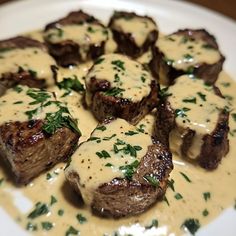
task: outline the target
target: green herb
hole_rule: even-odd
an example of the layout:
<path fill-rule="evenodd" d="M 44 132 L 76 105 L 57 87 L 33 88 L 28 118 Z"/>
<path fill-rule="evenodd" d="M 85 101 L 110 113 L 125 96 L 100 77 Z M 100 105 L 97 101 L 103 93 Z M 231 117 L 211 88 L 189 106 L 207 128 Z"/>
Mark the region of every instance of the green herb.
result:
<path fill-rule="evenodd" d="M 145 175 L 143 178 L 153 186 L 155 187 L 159 187 L 160 182 L 159 181 L 155 175 L 154 177 L 151 173 L 151 175 Z"/>
<path fill-rule="evenodd" d="M 110 158 L 111 157 L 109 153 L 107 151 L 103 150 L 100 152 L 96 152 L 96 155 L 100 158 L 105 158 L 103 159 Z"/>
<path fill-rule="evenodd" d="M 192 182 L 187 175 L 182 172 L 179 173 L 184 177 L 184 178 L 186 181 L 191 183 Z"/>
<path fill-rule="evenodd" d="M 105 166 L 107 167 L 111 167 L 114 166 L 110 163 L 106 163 Z"/>
<path fill-rule="evenodd" d="M 115 74 L 115 77 L 114 82 L 118 83 L 119 81 L 120 83 L 120 78 L 118 74 Z"/>
<path fill-rule="evenodd" d="M 1 178 L 0 181 L 0 186 L 3 184 L 4 180 L 4 178 Z"/>
<path fill-rule="evenodd" d="M 203 100 L 201 101 L 206 101 L 206 95 L 200 92 L 197 92 L 197 95 Z"/>
<path fill-rule="evenodd" d="M 46 174 L 46 179 L 48 180 L 52 179 L 52 175 L 49 173 Z"/>
<path fill-rule="evenodd" d="M 185 113 L 191 109 L 185 107 L 181 109 L 176 109 L 175 112 L 175 117 L 182 117 L 182 118 L 187 116 Z"/>
<path fill-rule="evenodd" d="M 156 227 L 157 229 L 158 225 L 158 220 L 157 219 L 153 219 L 150 225 L 146 226 L 145 229 L 151 229 L 152 227 Z"/>
<path fill-rule="evenodd" d="M 185 54 L 183 55 L 184 59 L 187 59 L 185 60 L 189 61 L 193 59 L 193 56 L 189 54 Z"/>
<path fill-rule="evenodd" d="M 67 231 L 66 230 L 65 236 L 76 235 L 78 235 L 79 231 L 72 226 L 71 225 Z"/>
<path fill-rule="evenodd" d="M 29 69 L 28 71 L 31 76 L 35 78 L 37 77 L 37 72 L 33 70 Z"/>
<path fill-rule="evenodd" d="M 205 209 L 202 213 L 203 216 L 205 217 L 209 215 L 209 213 L 207 209 Z"/>
<path fill-rule="evenodd" d="M 98 137 L 91 137 L 87 140 L 90 141 L 96 141 L 98 143 L 102 142 L 100 141 L 102 140 Z"/>
<path fill-rule="evenodd" d="M 129 131 L 124 133 L 126 134 L 124 135 L 131 136 L 138 134 L 138 132 L 133 131 Z"/>
<path fill-rule="evenodd" d="M 192 66 L 191 66 L 187 68 L 186 72 L 188 75 L 192 75 L 194 71 L 194 67 Z"/>
<path fill-rule="evenodd" d="M 232 113 L 231 115 L 234 121 L 236 122 L 236 113 Z"/>
<path fill-rule="evenodd" d="M 51 39 L 51 38 L 56 36 L 61 38 L 63 36 L 64 32 L 61 28 L 55 28 L 52 30 L 56 32 L 53 32 L 47 35 L 47 38 L 50 39 Z"/>
<path fill-rule="evenodd" d="M 28 89 L 26 93 L 29 97 L 33 98 L 35 101 L 29 103 L 29 105 L 34 105 L 38 104 L 42 103 L 41 104 L 45 102 L 46 100 L 47 102 L 47 99 L 51 98 L 51 97 L 48 92 L 47 92 L 40 90 Z"/>
<path fill-rule="evenodd" d="M 168 93 L 168 87 L 166 87 L 162 89 L 159 91 L 159 96 L 163 99 L 164 98 L 173 95 L 170 93 Z"/>
<path fill-rule="evenodd" d="M 203 44 L 202 47 L 203 48 L 207 49 L 216 50 L 212 45 L 208 44 Z"/>
<path fill-rule="evenodd" d="M 191 234 L 193 235 L 197 232 L 200 227 L 200 224 L 198 219 L 195 219 L 191 218 L 186 220 L 185 220 L 181 227 L 186 227 Z"/>
<path fill-rule="evenodd" d="M 176 193 L 175 195 L 175 199 L 179 200 L 183 198 L 183 197 L 180 193 Z"/>
<path fill-rule="evenodd" d="M 208 201 L 211 197 L 211 193 L 209 192 L 204 192 L 203 195 L 205 201 Z"/>
<path fill-rule="evenodd" d="M 221 85 L 225 87 L 228 87 L 232 84 L 229 82 L 222 82 Z"/>
<path fill-rule="evenodd" d="M 0 48 L 0 53 L 8 52 L 9 51 L 14 49 L 15 48 L 11 48 L 7 47 L 9 48 Z"/>
<path fill-rule="evenodd" d="M 87 31 L 90 33 L 95 33 L 96 32 L 90 25 L 88 28 L 87 26 Z"/>
<path fill-rule="evenodd" d="M 144 84 L 146 80 L 147 79 L 143 76 L 141 76 L 141 80 Z"/>
<path fill-rule="evenodd" d="M 26 229 L 26 230 L 31 231 L 37 231 L 38 227 L 37 228 L 37 224 L 34 224 L 30 222 L 28 224 L 27 222 Z"/>
<path fill-rule="evenodd" d="M 175 61 L 173 59 L 169 59 L 165 57 L 164 60 L 167 65 L 172 66 Z"/>
<path fill-rule="evenodd" d="M 12 104 L 22 104 L 24 102 L 22 101 L 17 101 Z"/>
<path fill-rule="evenodd" d="M 185 36 L 183 36 L 180 43 L 184 44 L 188 42 L 189 38 Z"/>
<path fill-rule="evenodd" d="M 35 108 L 37 109 L 30 110 L 25 112 L 25 114 L 29 117 L 27 118 L 31 120 L 35 114 L 37 114 L 39 108 Z"/>
<path fill-rule="evenodd" d="M 22 92 L 23 90 L 20 86 L 16 85 L 18 86 L 13 87 L 13 90 L 17 92 L 18 93 Z"/>
<path fill-rule="evenodd" d="M 81 84 L 81 83 L 78 79 L 76 75 L 75 74 L 73 79 L 71 78 L 64 78 L 62 82 L 58 83 L 58 87 L 61 89 L 64 89 L 68 91 L 61 96 L 64 97 L 69 94 L 70 94 L 72 90 L 73 90 L 78 92 L 83 91 L 85 90 L 83 84 Z"/>
<path fill-rule="evenodd" d="M 103 140 L 106 141 L 110 140 L 111 139 L 117 135 L 115 134 L 114 134 L 109 137 L 104 137 Z"/>
<path fill-rule="evenodd" d="M 123 61 L 119 60 L 115 60 L 111 62 L 111 64 L 116 66 L 122 70 L 125 70 L 124 63 Z"/>
<path fill-rule="evenodd" d="M 132 177 L 136 170 L 139 165 L 139 161 L 137 160 L 135 160 L 135 161 L 128 165 L 122 166 L 119 167 L 119 168 L 122 172 L 123 173 L 125 178 L 129 180 L 132 180 Z"/>
<path fill-rule="evenodd" d="M 51 113 L 46 113 L 45 123 L 44 124 L 42 128 L 43 130 L 44 131 L 49 134 L 53 134 L 55 133 L 57 129 L 64 127 L 70 128 L 71 129 L 80 135 L 81 135 L 81 133 L 75 121 L 71 118 L 68 108 L 64 107 L 61 106 L 57 112 Z M 67 116 L 64 115 L 67 114 Z"/>
<path fill-rule="evenodd" d="M 138 128 L 137 129 L 138 132 L 145 133 L 144 127 L 146 126 L 144 124 L 140 124 Z"/>
<path fill-rule="evenodd" d="M 52 195 L 51 194 L 51 199 L 50 204 L 51 206 L 57 202 L 57 199 Z"/>
<path fill-rule="evenodd" d="M 102 58 L 98 58 L 94 63 L 94 65 L 100 64 L 106 59 Z"/>
<path fill-rule="evenodd" d="M 63 209 L 59 209 L 58 211 L 58 215 L 61 216 L 65 215 L 64 214 L 64 210 Z"/>
<path fill-rule="evenodd" d="M 36 202 L 36 206 L 35 208 L 27 217 L 31 219 L 34 219 L 44 214 L 46 214 L 50 211 L 49 210 L 47 205 L 40 202 L 38 202 L 37 204 Z"/>
<path fill-rule="evenodd" d="M 86 222 L 87 222 L 86 216 L 85 218 L 82 214 L 77 214 L 77 216 L 76 217 L 80 224 L 82 224 Z"/>
<path fill-rule="evenodd" d="M 106 127 L 102 125 L 103 126 L 99 126 L 95 129 L 98 130 L 105 131 L 106 129 Z"/>
<path fill-rule="evenodd" d="M 196 104 L 196 97 L 190 97 L 192 98 L 187 98 L 182 100 L 183 102 L 188 103 L 192 103 Z"/>
<path fill-rule="evenodd" d="M 41 223 L 43 229 L 48 231 L 52 229 L 53 228 L 53 224 L 50 222 L 46 221 Z"/>
<path fill-rule="evenodd" d="M 176 40 L 174 39 L 169 36 L 166 37 L 166 38 L 171 41 L 174 42 Z"/>
<path fill-rule="evenodd" d="M 175 183 L 174 179 L 171 179 L 170 181 L 169 179 L 167 183 L 168 185 L 172 190 L 174 192 L 175 192 L 174 183 Z"/>
<path fill-rule="evenodd" d="M 165 201 L 168 206 L 170 206 L 169 202 L 166 196 L 164 196 L 163 201 Z"/>
<path fill-rule="evenodd" d="M 125 89 L 117 88 L 119 87 L 115 87 L 113 88 L 112 88 L 104 92 L 105 95 L 108 96 L 114 96 L 115 97 L 119 95 L 123 95 L 121 94 L 124 90 L 125 92 Z"/>

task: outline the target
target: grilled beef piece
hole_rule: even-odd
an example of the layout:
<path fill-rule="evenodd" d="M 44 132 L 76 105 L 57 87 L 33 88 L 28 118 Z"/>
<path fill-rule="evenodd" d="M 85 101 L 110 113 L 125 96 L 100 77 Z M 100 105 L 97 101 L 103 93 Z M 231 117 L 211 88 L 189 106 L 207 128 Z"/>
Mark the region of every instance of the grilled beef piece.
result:
<path fill-rule="evenodd" d="M 21 61 L 18 62 L 19 66 L 17 72 L 9 71 L 0 75 L 0 95 L 2 95 L 6 89 L 12 87 L 17 84 L 28 85 L 26 86 L 37 88 L 45 88 L 47 85 L 46 79 L 49 79 L 47 78 L 38 78 L 38 76 L 34 71 L 30 70 L 26 70 L 24 69 L 24 65 L 22 65 Z M 19 37 L 12 38 L 5 40 L 0 41 L 0 53 L 2 52 L 1 56 L 4 63 L 4 53 L 7 53 L 8 51 L 12 51 L 15 49 L 17 49 L 38 48 L 44 52 L 46 53 L 47 49 L 45 45 L 44 44 L 40 42 L 26 37 L 18 36 Z M 49 68 L 54 65 L 55 67 L 55 63 L 53 59 L 48 54 L 48 59 L 53 63 L 52 65 L 48 65 Z M 13 68 L 16 65 L 12 65 Z M 52 78 L 53 76 L 53 71 L 52 73 Z M 4 66 L 4 64 L 1 65 Z"/>
<path fill-rule="evenodd" d="M 161 98 L 157 108 L 157 114 L 154 132 L 154 136 L 156 140 L 160 141 L 173 152 L 174 152 L 190 161 L 191 160 L 198 163 L 202 167 L 209 170 L 216 169 L 222 159 L 229 151 L 229 143 L 228 136 L 229 128 L 228 123 L 229 117 L 229 113 L 226 108 L 216 106 L 215 110 L 207 108 L 209 113 L 206 113 L 206 117 L 209 118 L 206 123 L 202 125 L 193 120 L 194 121 L 189 120 L 188 113 L 188 103 L 183 104 L 184 108 L 183 109 L 174 109 L 169 99 L 172 94 L 165 93 L 167 94 Z M 211 132 L 200 133 L 199 129 L 203 128 L 206 124 L 206 129 L 208 129 L 207 124 L 208 122 L 217 123 Z M 213 86 L 213 91 L 217 96 L 222 97 L 220 91 L 217 87 Z M 205 105 L 203 100 L 200 105 L 197 101 L 194 105 L 203 107 L 210 106 L 213 104 Z M 217 112 L 217 120 L 215 121 L 210 120 L 213 112 Z M 204 111 L 196 111 L 196 118 L 204 115 Z M 175 121 L 179 115 L 182 116 L 182 124 Z M 194 156 L 193 149 L 197 147 L 198 156 Z M 209 99 L 206 95 L 204 98 L 204 92 L 200 93 L 198 92 L 203 99 Z M 188 89 L 183 87 L 182 93 L 185 94 Z M 188 101 L 194 101 L 192 96 Z M 192 121 L 193 126 L 187 123 Z M 188 91 L 192 91 L 193 85 Z M 192 93 L 193 97 L 194 93 Z"/>
<path fill-rule="evenodd" d="M 147 51 L 150 46 L 154 45 L 158 37 L 158 29 L 156 24 L 154 20 L 147 16 L 140 16 L 133 12 L 115 11 L 109 22 L 109 26 L 112 30 L 114 39 L 117 43 L 118 47 L 118 52 L 129 56 L 133 58 L 137 58 Z"/>
<path fill-rule="evenodd" d="M 132 60 L 127 57 L 116 54 L 110 54 L 102 57 L 97 60 L 104 60 L 98 64 L 95 63 L 87 75 L 86 80 L 86 89 L 87 103 L 97 120 L 101 122 L 107 117 L 112 116 L 121 118 L 126 120 L 132 124 L 136 124 L 157 105 L 158 87 L 156 81 L 152 79 L 151 75 L 145 70 L 141 64 Z M 119 62 L 124 63 L 124 70 L 114 66 L 114 62 Z M 143 80 L 144 82 L 141 81 L 142 73 L 146 76 Z M 147 93 L 142 93 L 145 89 L 150 91 Z M 125 86 L 126 81 L 128 81 L 130 85 Z M 117 83 L 115 82 L 116 78 L 119 78 Z M 128 69 L 131 64 L 132 69 Z M 132 95 L 128 93 L 132 91 Z M 136 72 L 136 75 L 132 74 Z"/>
<path fill-rule="evenodd" d="M 45 40 L 51 54 L 56 60 L 60 65 L 66 67 L 70 65 L 75 65 L 81 62 L 86 61 L 90 59 L 95 59 L 104 53 L 105 44 L 108 39 L 108 33 L 106 28 L 99 20 L 88 14 L 80 10 L 73 12 L 69 13 L 66 17 L 49 24 L 45 28 Z M 74 27 L 73 32 L 69 33 L 67 38 L 65 28 L 70 26 Z M 93 42 L 92 37 L 99 33 L 100 40 Z M 81 37 L 80 42 L 74 40 L 76 36 Z M 57 41 L 52 40 L 57 36 Z M 72 33 L 75 37 L 71 38 Z M 92 27 L 100 27 L 95 29 Z"/>
<path fill-rule="evenodd" d="M 117 177 L 111 178 L 111 181 L 107 182 L 102 182 L 88 194 L 84 194 L 84 188 L 88 188 L 87 183 L 83 181 L 88 179 L 77 169 L 75 163 L 85 163 L 88 157 L 90 168 L 94 161 L 99 162 L 103 160 L 98 158 L 95 153 L 94 158 L 91 156 L 81 155 L 81 152 L 77 153 L 72 157 L 72 161 L 66 172 L 66 177 L 71 185 L 79 195 L 91 198 L 89 202 L 93 213 L 106 217 L 112 217 L 117 218 L 141 213 L 146 210 L 164 196 L 166 189 L 169 175 L 173 168 L 171 152 L 160 143 L 152 144 L 152 140 L 146 147 L 142 146 L 143 150 L 148 150 L 142 156 L 134 158 L 136 161 L 140 161 L 133 173 L 132 177 L 124 177 L 117 175 Z M 130 138 L 128 142 L 125 138 L 124 131 L 119 129 L 126 129 L 124 124 L 118 123 L 117 130 L 113 128 L 111 131 L 117 135 L 113 139 L 119 142 L 124 141 L 132 144 Z M 77 150 L 78 152 L 82 146 L 101 138 L 101 141 L 95 145 L 99 145 L 103 142 L 107 142 L 103 137 L 99 136 L 98 132 L 103 133 L 107 131 L 96 131 L 96 134 L 92 135 L 88 141 L 81 145 Z M 117 155 L 109 151 L 111 157 L 106 159 L 104 163 L 108 162 L 112 163 L 113 159 Z M 146 138 L 144 133 L 142 137 L 136 132 L 136 136 L 132 136 L 134 140 L 141 138 L 143 140 Z M 104 126 L 98 126 L 97 130 L 100 128 L 105 126 L 108 131 L 109 127 L 103 123 Z M 100 166 L 96 162 L 95 166 L 99 172 Z M 96 175 L 89 178 L 92 178 L 97 182 L 98 182 Z M 83 166 L 81 171 L 85 169 L 87 170 L 87 166 Z M 111 146 L 112 142 L 111 140 L 107 146 Z M 119 132 L 122 132 L 123 136 L 119 136 Z M 125 147 L 118 144 L 118 148 Z M 106 165 L 104 168 L 111 168 Z M 102 169 L 105 164 L 101 164 Z M 100 151 L 101 146 L 97 147 Z M 131 131 L 131 128 L 125 131 Z M 112 123 L 116 121 L 108 121 Z M 127 157 L 128 153 L 123 158 Z M 83 200 L 87 203 L 86 199 Z M 117 168 L 115 164 L 114 168 Z M 83 176 L 83 180 L 80 177 Z M 102 174 L 105 175 L 106 172 Z"/>
<path fill-rule="evenodd" d="M 24 122 L 11 122 L 0 125 L 0 155 L 6 162 L 9 166 L 16 179 L 16 182 L 22 184 L 27 184 L 31 180 L 42 172 L 50 168 L 59 162 L 66 161 L 70 156 L 74 150 L 74 148 L 78 141 L 79 135 L 73 132 L 68 128 L 64 127 L 59 129 L 52 135 L 45 134 L 42 130 L 43 120 L 32 120 Z"/>
<path fill-rule="evenodd" d="M 214 36 L 208 33 L 206 30 L 202 29 L 195 30 L 191 29 L 183 29 L 185 30 L 180 30 L 165 37 L 170 41 L 168 42 L 175 41 L 171 38 L 174 36 L 182 36 L 181 45 L 185 44 L 188 42 L 193 43 L 198 40 L 202 40 L 204 43 L 201 50 L 206 50 L 201 52 L 197 51 L 196 52 L 199 56 L 202 52 L 206 55 L 211 51 L 215 51 L 219 53 L 219 60 L 211 64 L 205 62 L 192 64 L 188 67 L 184 69 L 177 68 L 173 66 L 173 61 L 171 58 L 167 58 L 166 56 L 158 45 L 152 47 L 152 51 L 153 57 L 149 65 L 154 77 L 158 79 L 160 83 L 166 85 L 170 85 L 174 83 L 174 79 L 184 74 L 193 74 L 198 77 L 203 79 L 206 83 L 211 85 L 214 84 L 217 79 L 219 74 L 222 70 L 223 65 L 225 58 L 219 51 L 218 45 Z M 193 59 L 192 55 L 195 45 L 190 45 L 188 49 L 181 52 L 180 51 L 181 55 L 186 56 L 183 60 L 187 61 L 186 65 Z M 178 50 L 181 50 L 179 45 L 176 45 L 176 48 L 180 48 Z M 182 60 L 181 58 L 178 59 Z"/>

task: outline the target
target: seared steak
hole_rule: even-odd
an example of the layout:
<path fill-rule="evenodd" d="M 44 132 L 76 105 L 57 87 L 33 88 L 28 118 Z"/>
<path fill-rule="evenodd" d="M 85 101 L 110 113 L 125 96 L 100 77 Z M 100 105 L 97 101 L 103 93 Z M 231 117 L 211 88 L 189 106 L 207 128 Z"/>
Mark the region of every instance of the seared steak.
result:
<path fill-rule="evenodd" d="M 229 129 L 228 124 L 229 115 L 227 103 L 221 96 L 219 89 L 214 86 L 207 86 L 200 80 L 196 79 L 192 79 L 187 76 L 182 76 L 176 79 L 176 84 L 172 85 L 164 94 L 162 90 L 162 97 L 157 109 L 157 115 L 155 131 L 154 137 L 163 143 L 166 147 L 170 147 L 171 151 L 175 152 L 180 156 L 199 163 L 203 168 L 210 169 L 216 169 L 223 156 L 224 156 L 228 153 L 229 149 L 228 133 Z"/>
<path fill-rule="evenodd" d="M 66 171 L 66 178 L 79 195 L 81 195 L 85 203 L 90 205 L 93 212 L 102 216 L 115 218 L 142 213 L 158 200 L 162 198 L 166 191 L 169 174 L 173 168 L 171 153 L 160 143 L 152 144 L 151 137 L 145 134 L 138 132 L 135 127 L 130 125 L 123 120 L 118 119 L 106 124 L 102 124 L 97 127 L 92 134 L 89 140 L 81 145 L 72 157 L 70 165 Z M 135 143 L 141 146 L 134 146 Z M 133 147 L 136 151 L 131 151 Z M 92 172 L 96 169 L 96 173 Z"/>
<path fill-rule="evenodd" d="M 15 85 L 18 84 L 26 85 L 30 87 L 40 88 L 44 88 L 48 85 L 52 85 L 54 82 L 53 77 L 53 73 L 51 67 L 55 66 L 55 62 L 51 56 L 47 54 L 47 49 L 44 44 L 38 41 L 29 38 L 23 37 L 16 37 L 1 41 L 0 42 L 0 94 L 3 94 L 6 89 Z"/>
<path fill-rule="evenodd" d="M 44 34 L 49 50 L 51 54 L 57 61 L 61 66 L 65 66 L 74 65 L 86 61 L 90 59 L 94 59 L 105 53 L 104 52 L 105 43 L 108 39 L 108 32 L 105 26 L 98 20 L 92 16 L 80 10 L 73 12 L 69 13 L 66 17 L 49 24 L 46 26 Z"/>
<path fill-rule="evenodd" d="M 217 42 L 213 35 L 209 34 L 206 30 L 202 29 L 196 30 L 188 29 L 184 29 L 163 37 L 159 39 L 156 45 L 152 47 L 153 58 L 150 63 L 150 68 L 154 76 L 159 80 L 161 84 L 168 85 L 173 84 L 175 79 L 179 76 L 185 74 L 193 74 L 198 77 L 203 79 L 206 83 L 210 84 L 214 84 L 218 77 L 218 76 L 222 69 L 225 58 L 220 52 Z"/>
<path fill-rule="evenodd" d="M 137 58 L 147 51 L 150 46 L 154 45 L 158 37 L 158 29 L 156 24 L 154 20 L 147 16 L 140 16 L 133 12 L 115 11 L 113 15 L 110 20 L 109 25 L 113 33 L 114 39 L 117 43 L 118 47 L 118 52 L 125 54 L 133 58 Z"/>
<path fill-rule="evenodd" d="M 149 73 L 145 70 L 141 64 L 130 59 L 128 57 L 117 54 L 109 54 L 103 56 L 98 59 L 90 70 L 86 77 L 86 101 L 94 115 L 101 123 L 107 116 L 119 117 L 125 119 L 134 125 L 139 121 L 157 105 L 158 86 Z"/>

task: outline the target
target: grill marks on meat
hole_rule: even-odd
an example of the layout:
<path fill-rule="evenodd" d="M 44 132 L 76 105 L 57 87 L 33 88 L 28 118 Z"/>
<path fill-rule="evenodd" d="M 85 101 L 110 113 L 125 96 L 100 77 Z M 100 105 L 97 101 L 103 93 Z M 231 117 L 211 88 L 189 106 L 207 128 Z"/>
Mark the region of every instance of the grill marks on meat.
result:
<path fill-rule="evenodd" d="M 148 48 L 155 44 L 156 41 L 158 37 L 158 30 L 155 21 L 151 18 L 147 16 L 140 16 L 133 12 L 115 11 L 115 12 L 111 18 L 109 23 L 108 25 L 111 29 L 113 33 L 114 40 L 115 40 L 118 46 L 118 52 L 129 56 L 133 58 L 136 58 L 140 56 L 145 52 L 149 49 Z M 136 19 L 144 21 L 143 22 L 143 26 L 142 24 L 139 28 L 136 28 L 135 23 L 134 26 L 130 32 L 124 32 L 121 28 L 116 26 L 116 21 L 122 19 L 123 19 L 129 23 L 134 22 L 134 24 Z M 136 40 L 138 36 L 139 31 L 145 31 L 145 28 L 147 28 L 147 22 L 149 22 L 155 26 L 152 30 L 145 35 L 145 41 L 141 44 L 143 45 L 137 45 Z"/>
<path fill-rule="evenodd" d="M 175 79 L 180 76 L 187 73 L 193 74 L 197 77 L 202 78 L 206 83 L 211 85 L 214 84 L 217 79 L 219 74 L 222 70 L 223 65 L 225 58 L 220 52 L 220 59 L 216 62 L 212 64 L 203 63 L 199 64 L 196 64 L 189 68 L 189 71 L 186 71 L 179 69 L 174 68 L 172 65 L 167 63 L 166 57 L 162 51 L 157 46 L 153 46 L 152 51 L 153 57 L 149 65 L 154 77 L 155 77 L 159 80 L 161 84 L 168 85 L 173 84 Z M 169 37 L 175 35 L 184 36 L 186 40 L 201 40 L 207 43 L 203 46 L 207 46 L 210 50 L 214 50 L 219 51 L 218 45 L 214 36 L 209 33 L 204 29 L 192 30 L 194 29 L 183 29 L 169 35 Z"/>
<path fill-rule="evenodd" d="M 79 136 L 66 127 L 59 129 L 52 135 L 45 134 L 42 130 L 43 120 L 30 120 L 32 121 L 20 122 L 11 122 L 0 125 L 0 153 L 2 158 L 6 161 L 15 177 L 17 183 L 25 184 L 37 176 L 42 172 L 50 168 L 60 162 L 68 160 L 73 151 L 75 146 L 78 142 Z"/>
<path fill-rule="evenodd" d="M 52 43 L 46 35 L 45 40 L 52 56 L 55 58 L 59 65 L 66 67 L 70 65 L 75 65 L 81 62 L 86 61 L 90 59 L 95 59 L 104 53 L 106 40 L 100 42 L 95 44 L 90 43 L 92 42 L 87 42 L 86 45 L 80 45 L 72 40 L 67 40 L 56 43 Z M 65 17 L 59 20 L 49 24 L 45 28 L 45 34 L 51 29 L 58 29 L 63 31 L 63 26 L 78 25 L 87 25 L 91 27 L 94 25 L 101 26 L 104 30 L 104 34 L 106 33 L 106 29 L 104 25 L 97 19 L 90 15 L 80 10 L 79 11 L 71 12 Z M 81 53 L 82 49 L 86 55 L 84 59 Z M 80 32 L 75 32 L 76 34 Z M 86 35 L 83 36 L 86 38 Z"/>

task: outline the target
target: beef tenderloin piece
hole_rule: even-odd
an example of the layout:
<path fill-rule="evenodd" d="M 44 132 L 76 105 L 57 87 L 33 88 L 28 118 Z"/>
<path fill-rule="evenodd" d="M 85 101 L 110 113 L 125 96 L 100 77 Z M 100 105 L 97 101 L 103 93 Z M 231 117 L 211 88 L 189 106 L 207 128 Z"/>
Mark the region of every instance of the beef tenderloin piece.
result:
<path fill-rule="evenodd" d="M 108 25 L 113 33 L 114 39 L 117 43 L 118 47 L 118 52 L 129 56 L 133 58 L 136 58 L 140 56 L 149 49 L 148 48 L 155 44 L 158 37 L 158 28 L 155 22 L 151 17 L 138 15 L 133 12 L 115 11 L 110 20 Z"/>
<path fill-rule="evenodd" d="M 2 95 L 6 89 L 12 87 L 17 84 L 26 85 L 30 87 L 40 88 L 44 88 L 53 84 L 54 84 L 53 73 L 51 67 L 55 66 L 55 62 L 47 52 L 46 46 L 42 43 L 38 41 L 25 37 L 20 36 L 18 37 L 12 38 L 0 41 L 0 94 Z"/>
<path fill-rule="evenodd" d="M 152 72 L 154 76 L 159 80 L 161 84 L 165 85 L 169 85 L 173 84 L 175 79 L 180 76 L 184 74 L 193 74 L 198 77 L 203 79 L 206 83 L 211 85 L 214 84 L 217 79 L 219 74 L 222 70 L 223 65 L 225 58 L 220 51 L 217 43 L 215 37 L 203 29 L 199 29 L 195 30 L 191 29 L 184 29 L 158 39 L 157 45 L 152 47 L 152 51 L 153 57 L 149 65 Z"/>
<path fill-rule="evenodd" d="M 53 57 L 55 58 L 59 65 L 66 67 L 70 65 L 75 65 L 81 62 L 84 62 L 91 59 L 95 59 L 104 53 L 106 41 L 108 40 L 108 31 L 106 27 L 97 19 L 90 15 L 80 10 L 73 12 L 69 13 L 66 17 L 49 24 L 45 27 L 44 36 L 46 42 L 50 52 Z"/>
<path fill-rule="evenodd" d="M 132 126 L 123 120 L 118 119 L 106 124 L 101 124 L 92 134 L 89 140 L 81 145 L 72 157 L 70 165 L 66 171 L 66 178 L 75 190 L 83 199 L 85 203 L 90 205 L 93 213 L 106 217 L 112 217 L 116 218 L 138 214 L 146 210 L 163 197 L 166 191 L 168 178 L 170 173 L 173 168 L 171 153 L 160 143 L 152 144 L 151 137 L 146 134 L 138 132 L 136 128 Z M 125 145 L 136 146 L 133 144 L 139 144 L 142 149 L 138 151 L 135 158 L 122 151 Z M 112 167 L 120 171 L 126 164 L 133 165 L 134 161 L 138 163 L 132 170 L 131 176 L 121 171 L 113 172 Z M 107 158 L 98 158 L 95 153 L 103 149 L 106 150 L 111 157 Z M 117 145 L 119 151 L 114 153 L 111 149 Z M 90 176 L 90 170 L 92 174 L 93 169 L 97 170 L 98 173 Z M 117 134 L 108 141 L 106 137 L 111 137 L 111 134 Z M 127 132 L 136 132 L 132 135 L 127 135 Z M 94 181 L 95 185 L 92 184 L 88 181 Z M 124 155 L 121 159 L 119 155 Z M 90 149 L 89 153 L 85 151 Z M 121 144 L 122 140 L 125 144 Z"/>
<path fill-rule="evenodd" d="M 228 105 L 222 96 L 218 88 L 214 86 L 208 86 L 204 85 L 204 82 L 198 79 L 190 79 L 187 75 L 176 78 L 174 85 L 170 86 L 168 90 L 162 93 L 162 97 L 157 109 L 157 115 L 155 129 L 154 133 L 155 139 L 161 141 L 166 147 L 170 147 L 171 151 L 188 160 L 198 164 L 202 167 L 209 170 L 216 169 L 222 159 L 229 152 L 229 144 L 228 135 L 229 129 L 228 122 L 229 118 Z"/>
<path fill-rule="evenodd" d="M 51 135 L 47 135 L 42 129 L 44 122 L 43 120 L 30 120 L 32 121 L 20 122 L 11 122 L 0 125 L 0 155 L 9 166 L 18 184 L 27 184 L 34 178 L 44 171 L 49 169 L 59 162 L 66 161 L 70 156 L 74 150 L 74 148 L 78 141 L 79 136 L 68 128 L 64 127 L 57 130 L 55 134 Z"/>
<path fill-rule="evenodd" d="M 115 54 L 110 54 L 99 57 L 87 75 L 85 80 L 86 86 L 86 103 L 98 121 L 102 122 L 108 116 L 118 117 L 124 119 L 133 124 L 136 124 L 157 105 L 158 99 L 157 100 L 158 88 L 156 81 L 151 76 L 149 72 L 145 70 L 142 64 L 138 63 L 123 55 Z"/>

